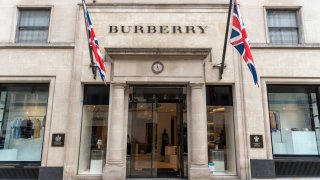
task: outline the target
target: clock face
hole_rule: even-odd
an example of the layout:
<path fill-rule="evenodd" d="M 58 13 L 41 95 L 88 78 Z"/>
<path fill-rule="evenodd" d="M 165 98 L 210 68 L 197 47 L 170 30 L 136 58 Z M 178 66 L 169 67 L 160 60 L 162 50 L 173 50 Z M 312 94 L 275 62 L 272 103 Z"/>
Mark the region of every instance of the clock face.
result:
<path fill-rule="evenodd" d="M 157 61 L 153 63 L 152 66 L 152 71 L 157 74 L 161 73 L 164 69 L 164 65 L 159 61 Z"/>

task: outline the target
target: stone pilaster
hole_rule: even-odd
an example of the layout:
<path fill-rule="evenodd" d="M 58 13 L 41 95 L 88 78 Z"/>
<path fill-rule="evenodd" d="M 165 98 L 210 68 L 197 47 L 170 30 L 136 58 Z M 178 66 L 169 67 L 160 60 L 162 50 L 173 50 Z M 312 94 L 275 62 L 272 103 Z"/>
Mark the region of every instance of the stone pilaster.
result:
<path fill-rule="evenodd" d="M 194 84 L 190 84 L 191 88 L 191 122 L 190 126 L 191 134 L 190 132 L 191 138 L 191 154 L 190 152 L 191 158 L 189 179 L 198 179 L 196 180 L 205 179 L 209 179 L 210 174 L 209 173 L 208 163 L 207 146 L 207 131 L 206 108 L 206 103 L 204 87 L 204 83 L 198 83 Z"/>
<path fill-rule="evenodd" d="M 111 107 L 110 111 L 108 131 L 108 136 L 107 151 L 106 164 L 103 171 L 103 180 L 120 180 L 125 179 L 126 175 L 125 170 L 125 163 L 123 160 L 123 151 L 125 147 L 123 147 L 124 125 L 124 121 L 125 121 L 124 117 L 125 113 L 124 111 L 125 107 L 124 101 L 125 83 L 111 83 L 111 87 L 112 91 L 110 95 L 111 100 L 110 103 Z"/>

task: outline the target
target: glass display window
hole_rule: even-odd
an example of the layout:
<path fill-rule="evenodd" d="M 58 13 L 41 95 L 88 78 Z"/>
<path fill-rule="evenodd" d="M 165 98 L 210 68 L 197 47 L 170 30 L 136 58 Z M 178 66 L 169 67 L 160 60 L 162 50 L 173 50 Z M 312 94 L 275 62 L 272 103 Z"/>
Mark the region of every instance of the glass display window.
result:
<path fill-rule="evenodd" d="M 0 84 L 0 125 L 1 129 L 0 140 L 0 164 L 21 164 L 34 165 L 32 164 L 40 165 L 42 154 L 43 139 L 44 135 L 46 119 L 48 98 L 49 84 Z"/>
<path fill-rule="evenodd" d="M 208 164 L 210 171 L 211 175 L 236 175 L 236 161 L 235 146 L 234 127 L 234 123 L 232 99 L 232 93 L 231 86 L 206 86 L 207 102 L 207 128 L 208 150 Z"/>
<path fill-rule="evenodd" d="M 78 174 L 102 174 L 102 170 L 105 164 L 106 155 L 107 139 L 108 123 L 109 101 L 109 86 L 101 85 L 86 85 L 84 91 L 84 100 L 82 114 L 82 121 L 81 136 L 80 151 L 78 171 Z"/>
<path fill-rule="evenodd" d="M 268 96 L 269 112 L 270 128 L 272 141 L 273 156 L 318 156 L 319 154 L 320 125 L 319 120 L 319 86 L 309 85 L 268 85 Z"/>

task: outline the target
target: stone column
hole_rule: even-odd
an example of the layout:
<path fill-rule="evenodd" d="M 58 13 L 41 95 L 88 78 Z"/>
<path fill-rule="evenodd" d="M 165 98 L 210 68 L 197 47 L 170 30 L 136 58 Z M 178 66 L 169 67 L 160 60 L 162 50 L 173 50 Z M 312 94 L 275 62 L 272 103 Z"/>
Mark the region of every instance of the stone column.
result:
<path fill-rule="evenodd" d="M 206 103 L 204 87 L 204 83 L 198 83 L 194 84 L 190 84 L 191 88 L 191 122 L 189 130 L 191 130 L 191 146 L 190 150 L 191 150 L 190 175 L 189 179 L 209 179 L 210 175 L 208 166 L 207 143 L 207 130 L 206 107 Z"/>
<path fill-rule="evenodd" d="M 123 137 L 125 132 L 124 129 L 124 120 L 125 122 L 124 116 L 125 112 L 124 111 L 125 107 L 124 102 L 124 92 L 126 84 L 124 83 L 111 83 L 111 88 L 112 92 L 110 94 L 110 105 L 108 131 L 108 135 L 106 164 L 104 168 L 103 176 L 103 180 L 120 180 L 125 179 L 126 175 L 125 170 L 125 164 L 122 151 L 123 152 L 125 147 L 123 147 Z"/>

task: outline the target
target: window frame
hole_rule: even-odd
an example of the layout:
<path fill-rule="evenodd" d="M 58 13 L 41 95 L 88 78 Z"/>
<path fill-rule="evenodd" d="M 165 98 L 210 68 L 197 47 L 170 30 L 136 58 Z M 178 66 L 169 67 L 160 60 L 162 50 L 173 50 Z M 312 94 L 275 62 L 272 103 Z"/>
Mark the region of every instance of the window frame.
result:
<path fill-rule="evenodd" d="M 51 118 L 47 116 L 49 116 L 49 108 L 51 108 L 49 102 L 50 104 L 52 100 L 50 99 L 51 93 L 51 82 L 49 81 L 40 81 L 20 82 L 8 82 L 4 81 L 4 82 L 0 80 L 0 92 L 5 91 L 7 92 L 12 91 L 10 88 L 28 88 L 26 89 L 32 88 L 30 89 L 37 88 L 45 88 L 48 96 L 46 102 L 46 108 L 45 112 L 46 112 L 44 124 L 43 129 L 43 134 L 41 148 L 40 153 L 41 151 L 40 160 L 38 161 L 20 161 L 0 161 L 0 167 L 3 166 L 10 166 L 8 167 L 15 166 L 42 166 L 44 162 L 47 157 L 47 155 L 44 151 L 48 149 L 47 141 L 46 137 L 49 132 L 50 134 L 50 129 L 47 124 L 51 123 Z"/>
<path fill-rule="evenodd" d="M 82 156 L 81 147 L 83 138 L 82 134 L 83 128 L 83 124 L 84 118 L 83 120 L 84 115 L 83 114 L 84 110 L 84 106 L 88 106 L 89 105 L 93 106 L 98 105 L 107 105 L 108 107 L 108 115 L 110 112 L 110 106 L 111 92 L 112 90 L 110 85 L 97 84 L 95 83 L 91 84 L 85 83 L 87 84 L 82 84 L 82 95 L 81 114 L 81 119 L 79 133 L 79 139 L 77 147 L 79 147 L 77 151 L 75 152 L 77 153 L 76 174 L 79 176 L 99 176 L 103 174 L 101 174 L 81 173 L 79 168 L 80 166 L 81 154 Z M 105 97 L 106 99 L 102 101 L 94 101 L 88 97 L 96 94 L 100 95 L 99 97 Z M 107 94 L 107 96 L 101 96 L 101 95 L 101 91 L 91 91 L 95 89 L 96 88 L 101 88 L 105 89 L 106 88 L 108 89 Z M 105 149 L 104 155 L 104 159 L 107 155 L 107 149 Z M 106 142 L 103 146 L 105 147 L 108 142 L 108 138 L 107 138 Z M 107 116 L 107 120 L 109 124 L 109 116 Z M 106 128 L 109 129 L 108 125 Z M 103 173 L 103 169 L 102 172 Z"/>
<path fill-rule="evenodd" d="M 320 84 L 311 84 L 295 83 L 291 84 L 285 83 L 266 83 L 265 86 L 266 93 L 267 109 L 269 113 L 270 108 L 269 97 L 269 93 L 271 93 L 267 90 L 270 88 L 272 88 L 272 86 L 276 86 L 284 88 L 292 87 L 293 88 L 304 88 L 307 92 L 311 92 L 312 88 L 314 87 L 317 100 L 316 105 L 317 103 L 318 109 L 318 114 L 320 114 Z M 284 158 L 293 159 L 299 158 L 303 159 L 308 158 L 320 158 L 320 154 L 318 149 L 318 155 L 311 155 L 305 154 L 301 155 L 291 154 L 274 154 L 273 149 L 273 141 L 271 133 L 270 134 L 270 144 L 272 157 L 275 159 L 280 159 Z M 314 122 L 311 121 L 311 127 L 315 132 L 315 126 Z M 283 89 L 280 89 L 279 92 L 281 93 L 288 92 L 290 92 Z M 270 123 L 267 127 L 269 131 L 270 132 L 271 132 L 270 125 Z M 270 122 L 270 118 L 268 114 L 268 122 Z M 291 89 L 290 89 L 291 91 L 293 90 Z"/>
<path fill-rule="evenodd" d="M 239 107 L 237 102 L 235 98 L 236 98 L 235 89 L 234 85 L 224 84 L 219 85 L 217 84 L 210 84 L 210 83 L 205 85 L 206 98 L 206 102 L 205 106 L 206 108 L 206 121 L 208 124 L 207 111 L 207 107 L 210 106 L 227 106 L 225 107 L 231 106 L 233 110 L 233 130 L 234 141 L 233 143 L 235 147 L 234 146 L 235 163 L 234 161 L 235 169 L 235 174 L 232 174 L 226 173 L 227 171 L 222 172 L 224 173 L 219 173 L 211 174 L 210 172 L 210 177 L 224 177 L 222 178 L 235 177 L 240 176 L 240 169 L 241 163 L 239 160 L 241 156 L 241 154 L 239 154 L 239 141 L 243 141 L 237 137 L 239 125 L 237 120 L 237 110 Z M 214 98 L 214 99 L 210 98 L 211 95 L 212 97 L 215 93 L 215 88 L 227 88 L 228 95 L 231 95 L 231 98 L 223 102 L 221 99 Z M 207 162 L 209 163 L 209 158 L 208 156 Z M 207 134 L 208 133 L 208 129 L 206 129 Z M 207 140 L 207 144 L 209 142 L 208 138 Z M 208 125 L 205 126 L 208 128 Z M 218 100 L 218 104 L 216 103 Z M 207 149 L 209 150 L 208 146 Z M 226 158 L 225 161 L 227 161 Z"/>
<path fill-rule="evenodd" d="M 265 26 L 266 42 L 267 44 L 276 45 L 297 45 L 304 44 L 303 28 L 302 13 L 302 7 L 300 6 L 264 6 L 264 12 Z M 271 42 L 270 37 L 270 33 L 269 28 L 288 28 L 293 29 L 293 27 L 269 27 L 268 18 L 268 11 L 295 11 L 296 13 L 297 20 L 298 38 L 298 43 L 296 44 L 275 44 Z"/>
<path fill-rule="evenodd" d="M 50 31 L 51 27 L 53 10 L 53 6 L 37 6 L 33 7 L 27 6 L 17 6 L 17 17 L 16 24 L 15 33 L 14 37 L 13 42 L 17 44 L 48 44 L 50 41 L 50 35 L 51 35 Z M 19 42 L 20 23 L 21 19 L 21 11 L 42 11 L 40 10 L 45 10 L 49 11 L 49 23 L 47 28 L 46 28 L 43 26 L 31 26 L 23 27 L 28 29 L 29 30 L 44 30 L 46 29 L 48 32 L 47 39 L 45 43 L 39 42 L 34 43 L 26 42 L 28 43 Z M 40 28 L 35 28 L 33 29 L 33 27 L 42 27 Z M 29 27 L 32 27 L 29 29 L 27 28 Z"/>

